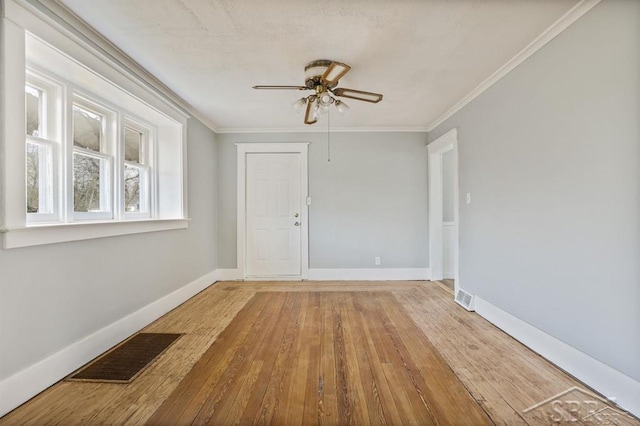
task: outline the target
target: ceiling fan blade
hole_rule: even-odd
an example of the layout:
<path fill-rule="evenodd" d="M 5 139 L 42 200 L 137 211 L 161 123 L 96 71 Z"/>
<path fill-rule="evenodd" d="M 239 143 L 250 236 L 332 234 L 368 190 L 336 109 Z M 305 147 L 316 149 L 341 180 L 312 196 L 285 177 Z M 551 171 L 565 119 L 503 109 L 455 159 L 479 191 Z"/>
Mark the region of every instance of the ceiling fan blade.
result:
<path fill-rule="evenodd" d="M 377 103 L 381 101 L 384 95 L 376 93 L 357 90 L 344 88 L 336 88 L 331 91 L 337 96 L 349 98 L 373 103 Z"/>
<path fill-rule="evenodd" d="M 340 78 L 344 76 L 351 68 L 350 66 L 343 63 L 337 62 L 332 62 L 327 68 L 325 72 L 321 78 L 322 82 L 331 86 L 336 85 Z"/>
<path fill-rule="evenodd" d="M 310 96 L 307 101 L 306 112 L 305 114 L 304 123 L 309 125 L 313 124 L 317 122 L 317 119 L 313 113 L 313 104 L 315 100 L 315 96 Z"/>
<path fill-rule="evenodd" d="M 268 89 L 272 90 L 274 89 L 276 90 L 281 89 L 288 90 L 286 89 L 293 90 L 309 90 L 309 88 L 305 86 L 295 86 L 273 85 L 256 85 L 252 87 L 254 88 L 252 89 Z"/>

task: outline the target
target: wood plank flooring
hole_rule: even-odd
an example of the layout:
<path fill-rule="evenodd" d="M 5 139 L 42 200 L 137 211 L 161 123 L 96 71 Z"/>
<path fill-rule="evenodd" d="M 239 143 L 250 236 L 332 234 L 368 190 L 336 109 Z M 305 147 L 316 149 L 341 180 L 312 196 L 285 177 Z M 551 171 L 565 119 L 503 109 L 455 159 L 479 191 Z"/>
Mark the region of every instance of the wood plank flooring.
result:
<path fill-rule="evenodd" d="M 385 424 L 410 419 L 420 424 L 437 424 L 445 418 L 455 424 L 490 424 L 490 420 L 460 382 L 437 351 L 428 341 L 391 294 L 387 292 L 321 292 L 289 293 L 256 293 L 186 377 L 148 421 L 152 424 L 248 424 L 254 423 L 279 424 Z M 402 397 L 394 398 L 396 392 L 402 392 Z"/>
<path fill-rule="evenodd" d="M 453 302 L 451 295 L 432 282 L 224 282 L 215 284 L 144 329 L 145 332 L 182 333 L 186 334 L 131 384 L 82 383 L 62 381 L 2 418 L 0 425 L 31 424 L 93 425 L 104 424 L 453 424 L 550 424 L 541 412 L 523 413 L 526 409 L 572 387 L 582 385 L 475 314 L 466 311 Z M 618 424 L 638 424 L 634 419 L 625 418 Z"/>

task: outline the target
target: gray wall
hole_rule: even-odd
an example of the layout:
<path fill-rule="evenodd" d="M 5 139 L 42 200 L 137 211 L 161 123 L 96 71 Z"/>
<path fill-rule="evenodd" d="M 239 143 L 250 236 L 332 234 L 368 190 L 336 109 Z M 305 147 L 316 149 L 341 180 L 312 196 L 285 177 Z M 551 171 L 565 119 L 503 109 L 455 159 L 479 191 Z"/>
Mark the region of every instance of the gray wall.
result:
<path fill-rule="evenodd" d="M 472 192 L 472 205 L 460 204 L 460 282 L 462 287 L 529 323 L 640 381 L 640 188 L 640 2 L 628 0 L 605 0 L 551 42 L 430 134 L 428 139 L 433 140 L 452 128 L 459 128 L 460 193 Z"/>
<path fill-rule="evenodd" d="M 157 232 L 0 251 L 0 366 L 0 381 L 68 346 L 204 275 L 216 269 L 216 226 L 214 218 L 216 207 L 215 163 L 216 159 L 215 135 L 198 121 L 190 119 L 188 127 L 188 172 L 190 227 L 186 230 Z"/>
<path fill-rule="evenodd" d="M 331 162 L 327 162 L 327 133 L 316 133 L 219 134 L 218 180 L 221 184 L 218 201 L 219 254 L 218 261 L 219 268 L 236 268 L 236 142 L 310 142 L 309 167 L 309 189 L 312 202 L 310 209 L 310 268 L 375 268 L 374 257 L 381 256 L 381 268 L 425 268 L 428 262 L 427 219 L 427 172 L 426 133 L 363 133 L 357 132 L 331 133 Z"/>

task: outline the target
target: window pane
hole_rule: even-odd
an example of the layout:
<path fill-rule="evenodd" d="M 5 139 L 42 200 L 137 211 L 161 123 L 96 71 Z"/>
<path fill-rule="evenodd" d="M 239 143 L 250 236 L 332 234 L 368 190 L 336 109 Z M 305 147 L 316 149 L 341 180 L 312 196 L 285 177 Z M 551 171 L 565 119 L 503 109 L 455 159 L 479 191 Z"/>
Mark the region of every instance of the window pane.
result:
<path fill-rule="evenodd" d="M 39 213 L 40 197 L 39 191 L 40 183 L 40 178 L 39 174 L 40 156 L 39 148 L 36 144 L 26 143 L 26 181 L 27 213 Z"/>
<path fill-rule="evenodd" d="M 73 137 L 74 145 L 84 148 L 99 152 L 101 151 L 101 147 L 102 125 L 103 117 L 74 105 L 73 108 Z"/>
<path fill-rule="evenodd" d="M 88 156 L 74 153 L 74 212 L 95 212 L 100 211 L 101 201 L 100 181 L 101 169 L 101 160 Z"/>
<path fill-rule="evenodd" d="M 132 129 L 125 127 L 125 161 L 140 163 L 141 153 L 142 137 L 142 133 Z"/>
<path fill-rule="evenodd" d="M 125 212 L 140 212 L 140 195 L 141 177 L 140 168 L 128 166 L 125 165 L 124 181 L 125 201 Z"/>
<path fill-rule="evenodd" d="M 26 166 L 25 170 L 26 174 L 25 178 L 26 182 L 26 203 L 27 213 L 49 214 L 53 214 L 53 175 L 52 150 L 50 146 L 27 142 L 26 145 Z"/>
<path fill-rule="evenodd" d="M 25 96 L 26 118 L 26 134 L 35 137 L 42 137 L 40 126 L 42 121 L 40 116 L 41 112 L 42 91 L 29 86 L 25 86 Z"/>

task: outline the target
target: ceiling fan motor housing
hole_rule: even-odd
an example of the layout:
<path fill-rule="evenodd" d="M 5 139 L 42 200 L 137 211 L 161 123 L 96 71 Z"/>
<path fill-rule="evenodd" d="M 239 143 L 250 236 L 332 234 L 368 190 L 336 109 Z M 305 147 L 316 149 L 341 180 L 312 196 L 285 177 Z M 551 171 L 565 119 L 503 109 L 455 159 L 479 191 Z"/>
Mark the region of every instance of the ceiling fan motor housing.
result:
<path fill-rule="evenodd" d="M 332 88 L 336 86 L 337 82 L 334 84 L 329 86 L 322 82 L 321 78 L 324 74 L 333 61 L 329 60 L 321 59 L 323 60 L 316 60 L 309 63 L 305 66 L 305 83 L 308 88 L 314 89 L 318 86 L 323 86 L 328 88 Z"/>

